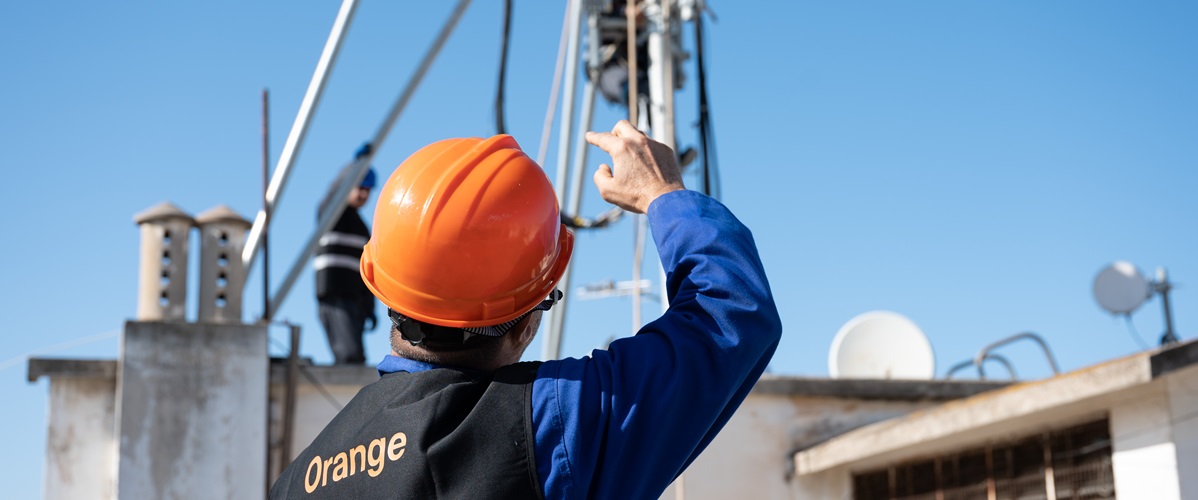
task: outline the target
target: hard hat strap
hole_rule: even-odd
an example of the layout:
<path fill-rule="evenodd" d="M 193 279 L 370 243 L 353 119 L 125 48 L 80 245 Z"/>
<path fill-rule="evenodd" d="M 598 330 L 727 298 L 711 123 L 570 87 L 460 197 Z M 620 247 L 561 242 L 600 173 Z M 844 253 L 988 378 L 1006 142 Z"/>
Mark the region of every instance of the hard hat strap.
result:
<path fill-rule="evenodd" d="M 414 346 L 423 344 L 427 339 L 434 338 L 440 343 L 450 342 L 455 344 L 460 335 L 460 343 L 465 344 L 472 336 L 499 337 L 505 335 L 513 327 L 534 311 L 547 311 L 565 295 L 559 290 L 554 290 L 547 299 L 541 302 L 532 309 L 513 319 L 497 325 L 478 327 L 449 327 L 422 322 L 403 315 L 389 308 L 388 315 L 396 329 L 400 332 L 402 337 Z"/>

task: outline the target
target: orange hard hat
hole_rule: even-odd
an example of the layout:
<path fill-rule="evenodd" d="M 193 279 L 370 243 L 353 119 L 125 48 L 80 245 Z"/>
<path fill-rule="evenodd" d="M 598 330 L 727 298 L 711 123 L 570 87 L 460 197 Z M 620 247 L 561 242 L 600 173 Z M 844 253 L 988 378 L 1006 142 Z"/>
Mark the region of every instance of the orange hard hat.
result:
<path fill-rule="evenodd" d="M 359 265 L 364 282 L 380 301 L 400 314 L 430 324 L 462 328 L 489 326 L 510 321 L 533 309 L 552 293 L 564 272 L 572 252 L 573 235 L 561 224 L 556 196 L 543 170 L 522 151 L 512 136 L 500 135 L 489 138 L 448 139 L 428 145 L 408 157 L 391 175 L 379 192 L 371 239 L 366 244 Z"/>

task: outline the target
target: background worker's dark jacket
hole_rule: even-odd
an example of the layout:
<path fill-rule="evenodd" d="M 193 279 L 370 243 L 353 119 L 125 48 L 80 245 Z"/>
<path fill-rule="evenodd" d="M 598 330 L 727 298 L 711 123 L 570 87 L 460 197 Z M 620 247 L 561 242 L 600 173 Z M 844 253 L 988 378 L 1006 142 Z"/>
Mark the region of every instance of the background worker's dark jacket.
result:
<path fill-rule="evenodd" d="M 363 498 L 530 499 L 541 498 L 534 459 L 530 396 L 532 383 L 539 363 L 520 363 L 500 369 L 494 375 L 443 368 L 412 373 L 400 372 L 385 374 L 382 379 L 364 388 L 334 419 L 302 454 L 287 468 L 269 493 L 271 498 Z"/>
<path fill-rule="evenodd" d="M 359 263 L 364 247 L 370 236 L 369 229 L 356 210 L 347 206 L 342 214 L 331 230 L 321 237 L 313 261 L 316 271 L 316 293 L 318 300 L 329 300 L 334 298 L 357 299 L 373 304 L 373 296 L 360 277 Z"/>

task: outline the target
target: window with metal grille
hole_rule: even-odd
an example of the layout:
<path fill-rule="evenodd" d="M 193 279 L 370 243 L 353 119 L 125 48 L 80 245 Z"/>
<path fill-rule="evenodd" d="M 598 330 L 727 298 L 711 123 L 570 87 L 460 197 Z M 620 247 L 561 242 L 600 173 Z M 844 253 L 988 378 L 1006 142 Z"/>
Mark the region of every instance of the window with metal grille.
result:
<path fill-rule="evenodd" d="M 1111 445 L 1108 419 L 1089 423 L 1008 442 L 995 444 L 858 473 L 853 475 L 853 497 L 857 500 L 1086 500 L 1115 498 L 1111 460 Z"/>

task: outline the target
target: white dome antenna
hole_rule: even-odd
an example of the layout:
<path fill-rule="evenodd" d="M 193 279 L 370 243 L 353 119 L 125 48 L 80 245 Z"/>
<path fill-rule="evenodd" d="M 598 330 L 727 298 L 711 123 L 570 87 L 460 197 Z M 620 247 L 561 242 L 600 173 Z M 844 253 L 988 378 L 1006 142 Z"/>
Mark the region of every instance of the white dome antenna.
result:
<path fill-rule="evenodd" d="M 887 311 L 872 311 L 860 315 L 847 322 L 835 336 L 829 355 L 829 369 L 831 378 L 890 379 L 910 379 L 929 380 L 935 377 L 935 365 L 933 351 L 928 339 L 915 323 L 900 314 Z"/>
<path fill-rule="evenodd" d="M 1099 305 L 1110 313 L 1118 315 L 1129 315 L 1150 298 L 1153 292 L 1150 282 L 1142 275 L 1137 267 L 1127 261 L 1116 261 L 1099 272 L 1093 283 L 1093 293 Z"/>

